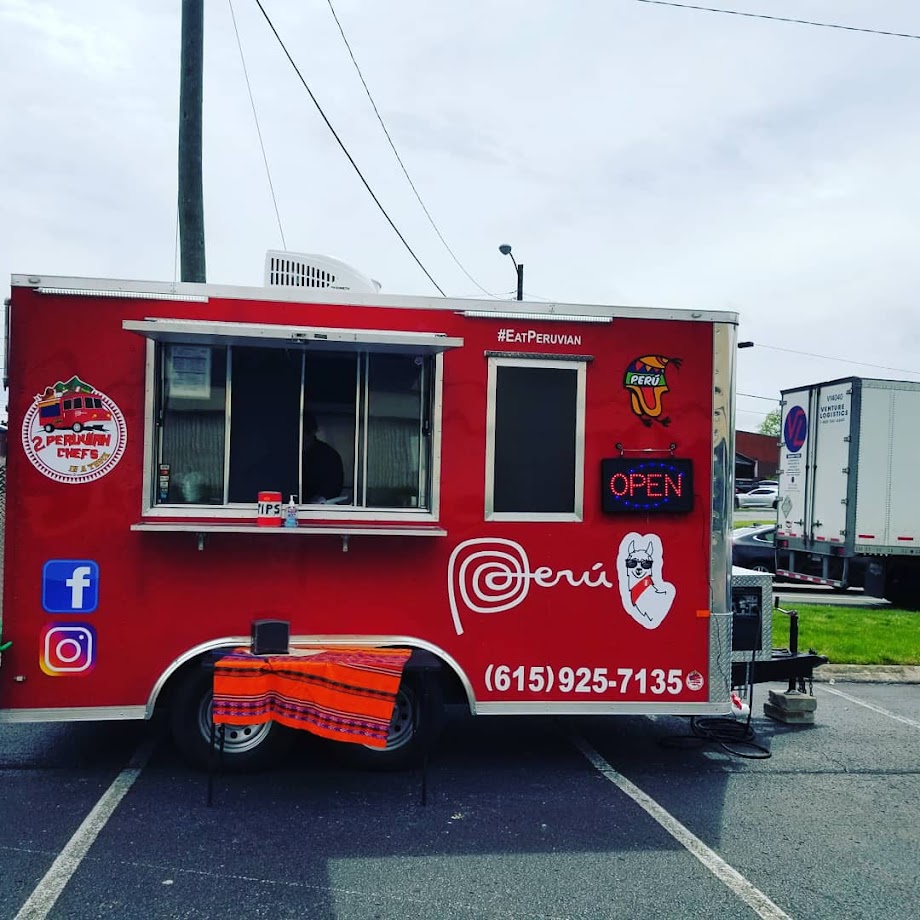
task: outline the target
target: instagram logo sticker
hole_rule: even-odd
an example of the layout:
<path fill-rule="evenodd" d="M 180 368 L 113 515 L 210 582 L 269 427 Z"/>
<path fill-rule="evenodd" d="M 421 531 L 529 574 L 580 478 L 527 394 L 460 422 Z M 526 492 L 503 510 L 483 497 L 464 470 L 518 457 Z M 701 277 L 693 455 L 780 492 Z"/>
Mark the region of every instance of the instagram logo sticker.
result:
<path fill-rule="evenodd" d="M 95 664 L 96 652 L 96 634 L 92 626 L 84 624 L 69 623 L 65 624 L 50 624 L 44 628 L 41 639 L 40 668 L 46 675 L 55 676 L 85 675 L 92 671 Z"/>
<path fill-rule="evenodd" d="M 514 608 L 524 600 L 530 589 L 529 560 L 523 547 L 513 541 L 497 538 L 470 539 L 458 545 L 451 554 L 448 569 L 448 593 L 454 625 L 458 636 L 464 633 L 461 617 L 461 609 L 478 614 L 500 613 Z"/>

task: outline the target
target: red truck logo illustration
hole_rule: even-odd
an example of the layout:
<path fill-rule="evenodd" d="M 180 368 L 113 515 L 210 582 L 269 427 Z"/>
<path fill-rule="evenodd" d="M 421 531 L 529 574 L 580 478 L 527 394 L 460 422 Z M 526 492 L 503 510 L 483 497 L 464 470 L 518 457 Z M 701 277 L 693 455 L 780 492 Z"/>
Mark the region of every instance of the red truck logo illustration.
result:
<path fill-rule="evenodd" d="M 121 410 L 106 394 L 75 376 L 65 381 L 58 381 L 37 394 L 23 421 L 22 442 L 28 458 L 39 471 L 55 481 L 70 483 L 90 482 L 103 476 L 117 464 L 124 453 L 128 431 Z"/>
<path fill-rule="evenodd" d="M 39 424 L 49 433 L 64 429 L 77 433 L 97 422 L 111 422 L 112 414 L 104 405 L 99 395 L 94 394 L 93 388 L 83 383 L 76 378 L 72 378 L 60 392 L 56 387 L 48 387 L 38 402 Z"/>

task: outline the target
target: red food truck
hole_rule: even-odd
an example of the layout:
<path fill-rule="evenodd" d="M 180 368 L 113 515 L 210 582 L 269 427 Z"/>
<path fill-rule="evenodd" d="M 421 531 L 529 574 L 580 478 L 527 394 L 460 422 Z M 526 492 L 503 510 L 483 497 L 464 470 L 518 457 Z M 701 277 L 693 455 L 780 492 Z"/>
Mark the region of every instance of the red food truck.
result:
<path fill-rule="evenodd" d="M 423 665 L 405 669 L 385 749 L 339 744 L 351 757 L 382 766 L 406 764 L 433 743 L 444 700 L 465 701 L 475 714 L 723 714 L 731 711 L 731 566 L 735 314 L 673 309 L 423 298 L 336 290 L 335 285 L 255 288 L 14 275 L 9 320 L 9 448 L 0 687 L 0 721 L 147 719 L 163 709 L 178 745 L 193 761 L 204 762 L 211 738 L 212 667 L 216 656 L 249 643 L 254 620 L 285 621 L 296 649 L 407 647 Z M 223 754 L 228 768 L 260 765 L 275 755 L 291 733 L 270 722 L 228 730 Z M 93 408 L 92 425 L 49 421 L 47 405 L 64 392 Z M 278 493 L 297 526 L 264 526 L 258 495 Z"/>
<path fill-rule="evenodd" d="M 43 398 L 38 405 L 38 415 L 45 432 L 49 433 L 61 429 L 68 429 L 77 433 L 99 421 L 111 421 L 111 415 L 103 406 L 101 398 L 93 394 L 90 388 L 75 379 L 64 384 L 59 382 L 56 387 L 47 387 Z"/>

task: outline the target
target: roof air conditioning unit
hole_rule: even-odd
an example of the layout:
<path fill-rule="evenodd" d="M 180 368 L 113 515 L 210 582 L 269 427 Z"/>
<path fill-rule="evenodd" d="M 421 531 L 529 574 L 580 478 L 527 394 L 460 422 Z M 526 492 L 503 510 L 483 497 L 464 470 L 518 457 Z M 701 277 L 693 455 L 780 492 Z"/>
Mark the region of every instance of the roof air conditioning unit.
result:
<path fill-rule="evenodd" d="M 277 286 L 372 294 L 377 293 L 381 287 L 380 283 L 368 277 L 345 263 L 327 256 L 279 251 L 267 251 L 265 265 L 265 287 Z"/>

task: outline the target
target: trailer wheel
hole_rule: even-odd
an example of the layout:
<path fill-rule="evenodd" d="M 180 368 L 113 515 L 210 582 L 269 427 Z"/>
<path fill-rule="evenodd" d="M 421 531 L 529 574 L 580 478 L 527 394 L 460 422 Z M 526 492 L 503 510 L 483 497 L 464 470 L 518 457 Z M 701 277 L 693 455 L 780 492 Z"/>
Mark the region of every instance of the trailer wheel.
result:
<path fill-rule="evenodd" d="M 184 758 L 195 768 L 206 770 L 211 762 L 211 726 L 213 675 L 211 670 L 196 666 L 181 678 L 170 703 L 169 724 L 174 743 Z M 225 725 L 223 757 L 219 768 L 226 772 L 247 772 L 259 770 L 272 765 L 288 748 L 292 740 L 291 732 L 276 723 L 269 722 L 259 725 Z"/>
<path fill-rule="evenodd" d="M 907 610 L 920 610 L 920 573 L 914 569 L 900 566 L 893 569 L 889 574 L 885 591 L 885 597 L 893 606 Z"/>
<path fill-rule="evenodd" d="M 360 744 L 333 742 L 333 751 L 342 762 L 357 768 L 382 771 L 398 771 L 416 766 L 430 752 L 437 740 L 443 724 L 443 691 L 437 672 L 405 672 L 397 697 L 386 748 L 376 748 Z"/>

